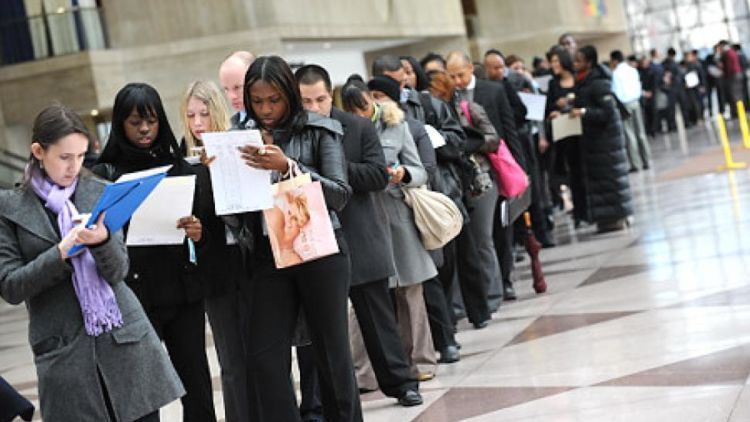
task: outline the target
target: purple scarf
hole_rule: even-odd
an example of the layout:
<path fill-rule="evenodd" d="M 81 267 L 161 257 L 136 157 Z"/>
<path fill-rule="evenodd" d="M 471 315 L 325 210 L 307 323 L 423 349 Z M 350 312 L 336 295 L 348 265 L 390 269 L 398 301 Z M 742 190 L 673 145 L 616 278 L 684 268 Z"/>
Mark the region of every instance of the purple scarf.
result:
<path fill-rule="evenodd" d="M 73 268 L 72 282 L 82 311 L 85 328 L 88 335 L 97 336 L 114 328 L 122 326 L 122 316 L 113 291 L 110 286 L 98 273 L 95 261 L 89 249 L 84 249 L 80 254 L 70 258 Z M 37 170 L 32 172 L 31 185 L 36 194 L 45 202 L 45 207 L 52 211 L 56 215 L 61 237 L 65 236 L 73 227 L 73 217 L 79 213 L 70 199 L 77 186 L 78 178 L 70 186 L 63 188 L 44 177 Z"/>

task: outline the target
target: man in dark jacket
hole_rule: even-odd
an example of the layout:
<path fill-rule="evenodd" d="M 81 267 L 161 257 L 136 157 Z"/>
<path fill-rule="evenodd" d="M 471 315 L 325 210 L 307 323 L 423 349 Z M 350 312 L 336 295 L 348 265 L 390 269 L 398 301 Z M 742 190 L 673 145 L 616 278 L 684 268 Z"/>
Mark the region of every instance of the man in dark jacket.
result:
<path fill-rule="evenodd" d="M 453 51 L 447 57 L 448 65 L 447 70 L 455 85 L 458 94 L 461 98 L 478 103 L 484 108 L 499 137 L 504 140 L 514 158 L 522 168 L 526 168 L 523 149 L 519 140 L 514 112 L 508 100 L 508 93 L 502 84 L 496 82 L 479 79 L 473 75 L 473 64 L 466 53 L 459 51 Z M 504 298 L 510 300 L 516 297 L 512 282 L 514 262 L 513 251 L 513 228 L 509 221 L 508 226 L 503 226 L 501 216 L 504 201 L 498 201 L 493 233 L 498 261 L 500 266 Z M 499 305 L 498 290 L 489 286 L 491 308 Z"/>
<path fill-rule="evenodd" d="M 661 123 L 658 117 L 658 113 L 657 100 L 663 87 L 663 68 L 660 64 L 655 62 L 649 55 L 645 55 L 642 59 L 641 64 L 642 77 L 641 78 L 643 90 L 644 104 L 644 117 L 647 134 L 653 136 L 660 132 Z"/>
<path fill-rule="evenodd" d="M 513 113 L 518 138 L 524 152 L 524 159 L 526 163 L 526 169 L 531 181 L 531 204 L 528 209 L 531 215 L 535 237 L 542 243 L 543 247 L 551 247 L 556 245 L 552 240 L 551 227 L 544 209 L 545 200 L 545 193 L 542 188 L 543 184 L 543 179 L 541 175 L 539 151 L 537 145 L 539 135 L 533 133 L 532 122 L 526 119 L 527 109 L 517 92 L 533 92 L 534 88 L 530 80 L 523 75 L 514 71 L 495 71 L 488 74 L 489 79 L 502 84 Z M 507 69 L 504 56 L 499 50 L 491 49 L 485 53 L 485 65 L 496 69 L 500 68 Z M 517 220 L 515 230 L 518 235 L 525 234 L 525 225 L 521 220 Z"/>
<path fill-rule="evenodd" d="M 397 398 L 401 406 L 421 405 L 422 399 L 418 391 L 418 382 L 411 374 L 409 365 L 401 344 L 388 286 L 388 278 L 396 272 L 390 254 L 392 249 L 386 214 L 378 195 L 386 188 L 389 179 L 382 147 L 374 126 L 367 120 L 332 107 L 332 88 L 330 78 L 326 70 L 318 65 L 305 65 L 294 74 L 299 82 L 304 109 L 330 117 L 340 122 L 344 130 L 343 147 L 348 163 L 348 178 L 354 194 L 340 215 L 352 262 L 350 297 L 378 383 L 384 394 Z M 303 412 L 311 393 L 310 383 L 317 383 L 314 365 L 311 360 L 307 366 L 304 361 L 310 359 L 310 352 L 298 347 L 302 369 Z"/>

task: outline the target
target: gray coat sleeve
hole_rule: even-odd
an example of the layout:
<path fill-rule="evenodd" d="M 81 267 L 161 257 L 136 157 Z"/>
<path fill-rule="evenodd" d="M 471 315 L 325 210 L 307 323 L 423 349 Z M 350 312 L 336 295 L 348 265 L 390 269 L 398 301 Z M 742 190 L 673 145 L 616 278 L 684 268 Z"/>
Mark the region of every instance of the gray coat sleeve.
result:
<path fill-rule="evenodd" d="M 405 184 L 405 186 L 412 187 L 418 187 L 424 185 L 427 181 L 427 173 L 424 168 L 419 157 L 416 146 L 407 124 L 404 122 L 399 125 L 402 133 L 402 148 L 399 155 L 400 164 L 405 167 L 410 176 L 409 182 Z"/>
<path fill-rule="evenodd" d="M 469 105 L 474 125 L 480 131 L 485 135 L 485 144 L 480 151 L 487 153 L 488 152 L 496 152 L 499 146 L 499 137 L 486 112 L 482 106 L 472 101 Z"/>
<path fill-rule="evenodd" d="M 96 263 L 98 272 L 109 284 L 114 285 L 124 280 L 128 272 L 129 266 L 129 262 L 127 250 L 123 240 L 122 232 L 120 231 L 110 235 L 109 239 L 104 243 L 95 247 L 90 248 L 91 253 Z"/>
<path fill-rule="evenodd" d="M 62 259 L 57 245 L 53 245 L 30 261 L 26 263 L 21 253 L 21 249 L 12 223 L 5 219 L 0 219 L 0 295 L 8 302 L 12 304 L 18 304 L 35 296 L 65 280 L 70 281 L 71 273 L 71 267 Z"/>

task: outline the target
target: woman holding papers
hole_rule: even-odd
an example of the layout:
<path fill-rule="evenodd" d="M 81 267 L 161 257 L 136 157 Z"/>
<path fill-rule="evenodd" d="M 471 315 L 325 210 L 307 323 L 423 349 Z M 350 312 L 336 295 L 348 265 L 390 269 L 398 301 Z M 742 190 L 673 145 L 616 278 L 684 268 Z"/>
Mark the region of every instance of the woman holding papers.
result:
<path fill-rule="evenodd" d="M 540 141 L 540 149 L 546 150 L 554 139 L 553 148 L 554 156 L 551 170 L 553 174 L 560 176 L 568 175 L 568 185 L 571 191 L 574 208 L 573 213 L 576 228 L 582 223 L 590 221 L 586 197 L 586 186 L 582 158 L 582 147 L 580 135 L 558 139 L 551 127 L 551 119 L 559 118 L 569 112 L 572 107 L 575 96 L 575 71 L 573 65 L 573 59 L 568 51 L 560 46 L 555 46 L 549 51 L 548 56 L 554 77 L 549 83 L 545 111 L 548 125 L 545 131 L 550 139 Z M 557 184 L 553 184 L 554 190 L 558 188 Z M 554 196 L 560 197 L 557 191 Z"/>
<path fill-rule="evenodd" d="M 596 48 L 586 45 L 576 52 L 574 63 L 576 74 L 575 97 L 570 115 L 581 118 L 583 131 L 582 144 L 587 187 L 587 200 L 591 216 L 600 233 L 624 229 L 627 223 L 627 217 L 633 213 L 633 207 L 628 176 L 629 164 L 625 149 L 621 119 L 616 99 L 611 90 L 611 76 L 598 63 Z"/>
<path fill-rule="evenodd" d="M 120 233 L 110 233 L 100 217 L 95 224 L 85 227 L 79 223 L 79 213 L 89 213 L 106 186 L 81 167 L 91 137 L 78 115 L 59 104 L 46 107 L 35 119 L 32 136 L 31 154 L 22 185 L 16 190 L 2 192 L 0 202 L 0 296 L 10 303 L 17 304 L 25 300 L 30 317 L 29 336 L 37 370 L 42 417 L 51 421 L 159 421 L 158 409 L 184 394 L 184 390 L 138 300 L 123 280 L 128 268 L 128 256 Z M 76 244 L 87 245 L 82 251 L 71 255 L 69 251 Z"/>
<path fill-rule="evenodd" d="M 208 362 L 206 357 L 204 300 L 207 291 L 206 274 L 211 274 L 210 261 L 206 255 L 213 246 L 211 237 L 201 224 L 213 216 L 213 202 L 211 188 L 206 169 L 201 167 L 193 167 L 182 158 L 159 96 L 153 87 L 140 83 L 129 83 L 117 93 L 113 108 L 112 130 L 107 144 L 93 172 L 109 180 L 115 180 L 126 173 L 151 169 L 162 166 L 170 166 L 167 180 L 172 177 L 187 176 L 195 178 L 195 188 L 192 200 L 192 214 L 167 225 L 162 230 L 185 230 L 184 243 L 177 245 L 154 244 L 128 247 L 131 266 L 126 281 L 139 298 L 156 331 L 165 343 L 171 359 L 188 393 L 182 398 L 184 421 L 216 421 Z M 163 207 L 180 205 L 171 203 Z"/>
<path fill-rule="evenodd" d="M 214 262 L 206 279 L 210 292 L 205 301 L 205 307 L 211 327 L 221 370 L 222 388 L 226 418 L 226 422 L 240 422 L 249 420 L 247 397 L 247 372 L 242 329 L 243 296 L 239 290 L 247 287 L 248 276 L 243 267 L 241 252 L 229 230 L 220 218 L 214 216 L 203 223 L 212 239 L 216 240 L 208 252 L 209 258 L 198 264 L 203 267 L 207 261 Z M 209 166 L 210 162 L 202 153 L 204 132 L 224 132 L 230 129 L 230 115 L 222 94 L 211 81 L 195 81 L 188 86 L 181 105 L 180 115 L 185 130 L 181 148 L 189 160 L 203 158 L 203 163 Z M 194 166 L 204 166 L 196 160 Z"/>
<path fill-rule="evenodd" d="M 341 140 L 342 128 L 336 121 L 303 110 L 299 87 L 288 65 L 278 56 L 257 57 L 245 76 L 244 100 L 249 117 L 256 121 L 261 129 L 264 145 L 242 147 L 242 156 L 248 166 L 274 171 L 275 176 L 289 175 L 292 166 L 297 166 L 321 184 L 341 253 L 279 270 L 275 266 L 269 240 L 265 232 L 260 212 L 250 213 L 247 220 L 253 235 L 254 250 L 248 262 L 253 270 L 252 291 L 253 303 L 250 310 L 246 340 L 249 383 L 248 402 L 255 421 L 298 421 L 300 417 L 295 398 L 294 388 L 289 379 L 292 337 L 298 313 L 303 312 L 308 325 L 320 381 L 324 413 L 326 421 L 361 421 L 362 417 L 349 346 L 347 304 L 350 265 L 347 249 L 336 212 L 344 207 L 351 195 Z"/>

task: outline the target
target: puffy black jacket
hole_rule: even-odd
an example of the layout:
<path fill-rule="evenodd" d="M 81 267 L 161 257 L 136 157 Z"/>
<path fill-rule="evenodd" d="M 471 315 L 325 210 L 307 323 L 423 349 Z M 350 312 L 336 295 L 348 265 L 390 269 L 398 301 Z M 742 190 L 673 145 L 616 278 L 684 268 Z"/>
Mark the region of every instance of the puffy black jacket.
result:
<path fill-rule="evenodd" d="M 594 67 L 584 80 L 576 83 L 574 108 L 587 108 L 582 120 L 583 132 L 582 138 L 587 185 L 588 203 L 592 220 L 598 222 L 617 220 L 632 214 L 633 206 L 628 175 L 629 165 L 625 150 L 622 123 L 615 97 L 611 90 L 610 76 L 598 67 Z"/>

